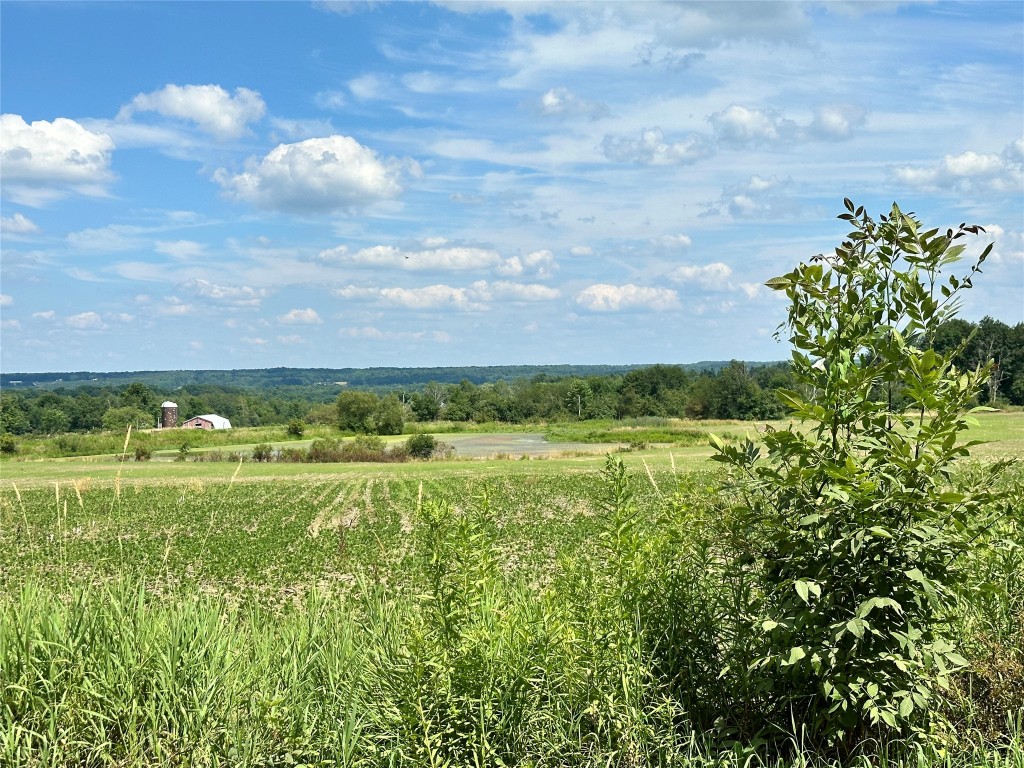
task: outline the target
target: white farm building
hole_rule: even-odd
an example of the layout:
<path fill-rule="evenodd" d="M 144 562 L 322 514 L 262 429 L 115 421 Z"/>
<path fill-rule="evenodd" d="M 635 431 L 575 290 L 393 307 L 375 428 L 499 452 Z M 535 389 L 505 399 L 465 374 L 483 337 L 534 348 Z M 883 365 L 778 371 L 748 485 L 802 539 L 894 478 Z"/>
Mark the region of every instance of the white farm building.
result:
<path fill-rule="evenodd" d="M 181 428 L 204 429 L 210 430 L 215 429 L 231 429 L 231 423 L 227 418 L 214 414 L 207 414 L 192 417 L 181 424 Z"/>

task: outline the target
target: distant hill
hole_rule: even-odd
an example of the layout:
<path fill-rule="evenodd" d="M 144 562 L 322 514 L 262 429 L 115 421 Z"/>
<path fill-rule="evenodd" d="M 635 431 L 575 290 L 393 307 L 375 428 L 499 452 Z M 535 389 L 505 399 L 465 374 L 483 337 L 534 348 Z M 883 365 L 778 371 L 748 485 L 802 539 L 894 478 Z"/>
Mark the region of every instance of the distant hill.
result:
<path fill-rule="evenodd" d="M 616 375 L 654 364 L 622 365 L 537 365 L 407 368 L 389 367 L 367 368 L 284 368 L 221 370 L 176 370 L 160 371 L 20 373 L 0 374 L 0 388 L 15 390 L 22 388 L 69 388 L 88 385 L 99 387 L 115 386 L 137 382 L 165 391 L 188 386 L 214 385 L 259 390 L 294 386 L 301 387 L 320 386 L 338 389 L 343 387 L 365 389 L 419 388 L 430 382 L 456 383 L 465 379 L 477 385 L 489 382 L 546 376 L 554 378 Z M 730 361 L 707 361 L 680 365 L 685 369 L 718 371 Z M 766 365 L 771 363 L 747 363 L 752 366 Z"/>

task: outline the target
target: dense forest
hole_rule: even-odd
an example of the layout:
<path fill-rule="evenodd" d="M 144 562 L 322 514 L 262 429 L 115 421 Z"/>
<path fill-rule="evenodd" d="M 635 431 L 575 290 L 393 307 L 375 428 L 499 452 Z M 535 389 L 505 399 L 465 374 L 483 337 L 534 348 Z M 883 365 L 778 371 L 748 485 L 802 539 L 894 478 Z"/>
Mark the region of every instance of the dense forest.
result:
<path fill-rule="evenodd" d="M 406 421 L 463 421 L 516 423 L 597 418 L 682 417 L 697 419 L 772 419 L 785 412 L 774 391 L 795 386 L 787 363 L 751 364 L 735 361 L 725 364 L 708 364 L 702 370 L 676 365 L 656 365 L 640 368 L 551 366 L 549 370 L 529 367 L 408 369 L 404 375 L 409 381 L 431 376 L 424 384 L 382 386 L 381 381 L 400 381 L 402 368 L 346 372 L 347 379 L 335 379 L 330 387 L 308 382 L 318 374 L 338 375 L 339 369 L 276 369 L 293 372 L 298 383 L 259 387 L 209 383 L 161 387 L 136 380 L 119 384 L 97 381 L 57 388 L 6 386 L 0 394 L 0 434 L 49 434 L 122 429 L 129 423 L 139 428 L 154 427 L 162 400 L 176 401 L 182 419 L 211 412 L 227 417 L 234 426 L 260 426 L 297 421 L 337 425 L 346 430 L 393 433 Z M 969 370 L 992 359 L 996 367 L 988 388 L 978 396 L 981 403 L 1024 405 L 1024 322 L 1011 327 L 988 316 L 977 324 L 955 319 L 943 326 L 932 344 L 941 352 L 958 349 L 957 366 Z M 272 371 L 241 372 L 240 381 L 281 381 L 288 378 Z M 507 378 L 492 378 L 499 372 L 509 374 Z M 513 375 L 527 369 L 533 375 Z"/>

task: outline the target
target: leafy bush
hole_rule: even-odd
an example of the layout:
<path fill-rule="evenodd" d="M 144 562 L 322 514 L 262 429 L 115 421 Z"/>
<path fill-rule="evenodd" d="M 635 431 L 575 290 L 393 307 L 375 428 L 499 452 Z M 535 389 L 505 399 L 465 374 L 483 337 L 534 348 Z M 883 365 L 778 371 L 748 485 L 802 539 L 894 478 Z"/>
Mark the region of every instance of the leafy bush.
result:
<path fill-rule="evenodd" d="M 287 429 L 287 434 L 291 437 L 301 438 L 304 435 L 306 426 L 302 420 L 297 419 L 293 419 L 288 422 Z"/>
<path fill-rule="evenodd" d="M 953 484 L 952 461 L 967 454 L 972 443 L 958 444 L 958 436 L 973 422 L 967 411 L 990 372 L 987 366 L 962 372 L 929 346 L 937 326 L 954 315 L 962 289 L 969 288 L 991 246 L 959 277 L 941 275 L 965 250 L 956 240 L 983 230 L 968 225 L 939 234 L 895 206 L 877 222 L 847 200 L 843 216 L 854 228 L 840 248 L 767 283 L 770 288 L 785 291 L 790 302 L 786 328 L 793 346 L 792 369 L 803 390 L 779 391 L 795 417 L 812 424 L 811 430 L 767 430 L 763 450 L 750 441 L 732 447 L 714 439 L 715 459 L 731 466 L 741 503 L 736 513 L 747 556 L 760 585 L 750 605 L 762 638 L 751 667 L 759 674 L 767 725 L 779 728 L 803 722 L 808 743 L 845 757 L 869 745 L 926 731 L 936 687 L 947 688 L 951 673 L 967 664 L 946 621 L 964 573 L 962 555 L 1001 512 L 993 483 L 1006 464 L 999 462 L 984 467 L 968 482 Z"/>
<path fill-rule="evenodd" d="M 18 448 L 17 443 L 13 435 L 9 434 L 2 434 L 0 437 L 0 453 L 7 455 L 13 455 L 17 453 Z"/>
<path fill-rule="evenodd" d="M 437 445 L 437 440 L 433 435 L 425 434 L 414 434 L 405 443 L 406 449 L 411 457 L 422 459 L 430 459 Z"/>
<path fill-rule="evenodd" d="M 136 461 L 138 462 L 149 461 L 152 457 L 152 450 L 145 446 L 137 446 L 134 455 Z"/>
<path fill-rule="evenodd" d="M 266 462 L 273 461 L 273 445 L 267 442 L 263 442 L 253 446 L 253 462 Z"/>

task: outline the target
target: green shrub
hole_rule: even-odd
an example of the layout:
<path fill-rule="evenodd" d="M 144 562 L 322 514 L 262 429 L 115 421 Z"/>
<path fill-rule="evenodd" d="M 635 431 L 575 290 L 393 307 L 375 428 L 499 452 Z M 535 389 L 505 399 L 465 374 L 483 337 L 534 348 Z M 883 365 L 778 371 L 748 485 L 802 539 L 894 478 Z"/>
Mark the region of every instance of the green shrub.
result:
<path fill-rule="evenodd" d="M 152 450 L 145 446 L 137 446 L 135 450 L 134 457 L 137 462 L 147 461 L 152 458 Z"/>
<path fill-rule="evenodd" d="M 275 452 L 272 445 L 266 443 L 262 443 L 254 446 L 252 453 L 252 460 L 258 462 L 269 462 L 273 460 Z"/>
<path fill-rule="evenodd" d="M 437 440 L 433 435 L 425 434 L 414 434 L 404 443 L 410 456 L 421 459 L 430 459 L 437 445 Z"/>
<path fill-rule="evenodd" d="M 13 455 L 17 453 L 18 447 L 17 442 L 12 434 L 2 434 L 0 437 L 0 453 L 7 455 Z"/>
<path fill-rule="evenodd" d="M 811 429 L 767 430 L 763 450 L 749 440 L 733 447 L 713 439 L 717 460 L 730 465 L 741 501 L 735 522 L 760 585 L 750 607 L 762 639 L 751 668 L 759 675 L 767 728 L 785 729 L 793 722 L 802 724 L 805 743 L 844 756 L 927 730 L 936 688 L 948 687 L 951 672 L 966 665 L 947 620 L 964 571 L 962 555 L 1001 512 L 993 482 L 1005 465 L 998 462 L 982 468 L 968 483 L 952 483 L 952 462 L 970 451 L 957 438 L 972 422 L 967 410 L 988 376 L 989 366 L 962 372 L 929 346 L 937 326 L 955 314 L 960 292 L 969 286 L 991 246 L 960 277 L 941 275 L 965 250 L 958 240 L 981 229 L 962 225 L 955 231 L 928 230 L 896 206 L 877 222 L 847 200 L 844 218 L 854 228 L 840 248 L 767 283 L 770 288 L 786 291 L 790 304 L 785 328 L 793 345 L 792 370 L 803 389 L 779 393 L 796 418 L 812 423 Z"/>
<path fill-rule="evenodd" d="M 291 437 L 300 438 L 304 435 L 306 426 L 302 420 L 297 419 L 293 419 L 288 422 L 287 429 L 287 434 Z"/>

